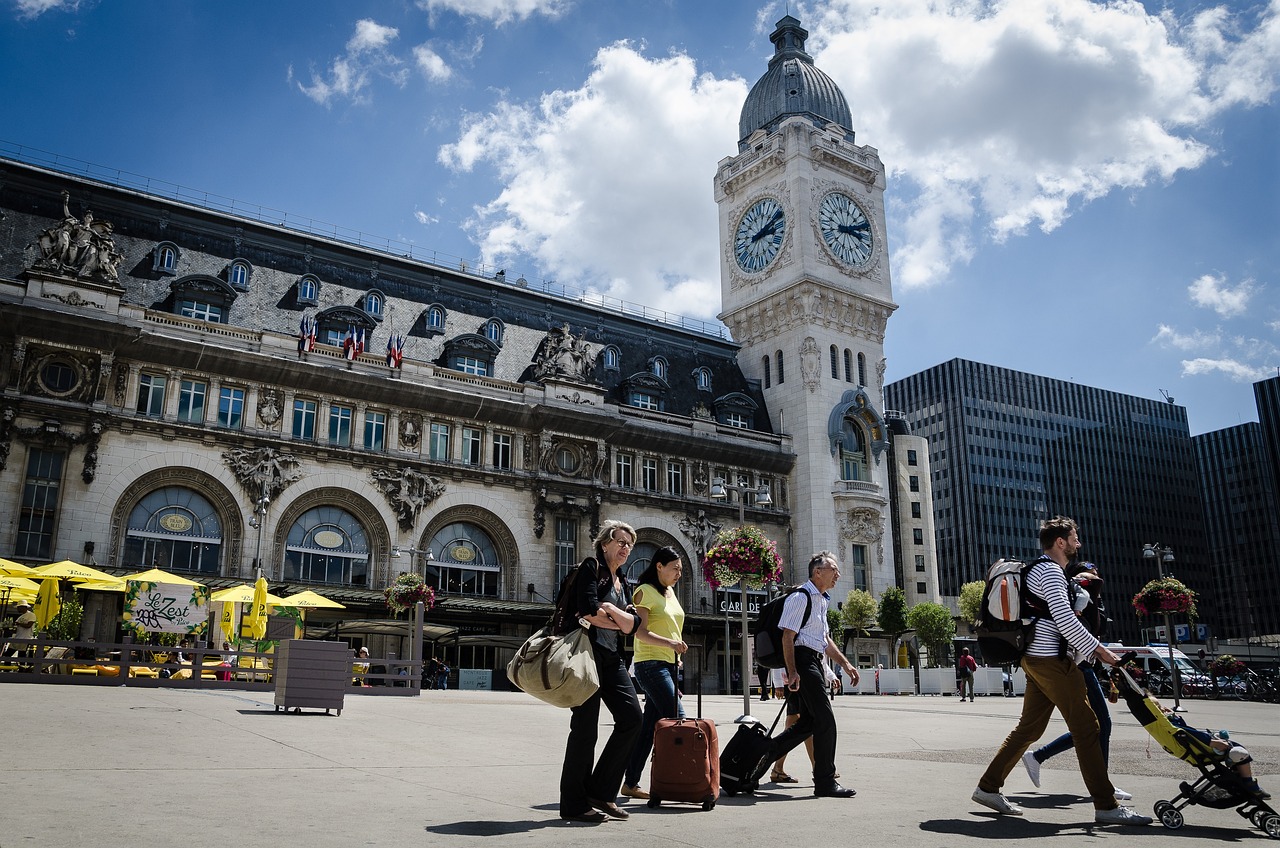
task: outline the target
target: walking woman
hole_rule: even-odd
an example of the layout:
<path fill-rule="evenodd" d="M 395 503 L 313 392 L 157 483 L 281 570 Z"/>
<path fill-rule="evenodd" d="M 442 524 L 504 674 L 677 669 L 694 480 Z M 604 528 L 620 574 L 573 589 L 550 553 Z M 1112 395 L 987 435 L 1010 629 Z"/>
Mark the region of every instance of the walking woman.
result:
<path fill-rule="evenodd" d="M 617 805 L 616 800 L 642 718 L 640 705 L 622 654 L 623 636 L 633 634 L 641 621 L 627 601 L 631 590 L 621 569 L 632 552 L 636 538 L 634 528 L 620 521 L 606 520 L 594 541 L 595 555 L 582 561 L 576 581 L 575 615 L 591 627 L 589 632 L 600 683 L 599 690 L 581 706 L 573 708 L 560 783 L 560 817 L 569 821 L 601 823 L 608 817 L 625 820 L 629 814 Z M 612 715 L 614 728 L 593 767 L 601 702 Z"/>
<path fill-rule="evenodd" d="M 684 718 L 684 712 L 677 693 L 678 657 L 689 649 L 682 637 L 684 613 L 673 588 L 682 575 L 683 565 L 679 555 L 672 547 L 663 547 L 654 554 L 649 566 L 638 579 L 633 599 L 640 623 L 635 635 L 634 663 L 636 680 L 646 696 L 643 721 L 621 789 L 623 795 L 639 799 L 648 799 L 650 794 L 639 787 L 640 776 L 652 750 L 656 723 L 660 718 Z"/>

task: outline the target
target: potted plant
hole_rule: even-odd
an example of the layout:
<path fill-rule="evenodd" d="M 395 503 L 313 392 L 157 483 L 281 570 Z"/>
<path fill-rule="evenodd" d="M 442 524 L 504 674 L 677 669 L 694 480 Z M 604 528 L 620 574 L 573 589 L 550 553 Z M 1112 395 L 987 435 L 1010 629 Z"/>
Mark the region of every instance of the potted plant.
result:
<path fill-rule="evenodd" d="M 1142 616 L 1167 613 L 1172 614 L 1183 613 L 1194 619 L 1196 615 L 1195 593 L 1179 580 L 1171 577 L 1162 577 L 1149 582 L 1133 598 L 1132 603 L 1137 615 Z"/>
<path fill-rule="evenodd" d="M 721 531 L 716 537 L 711 548 L 706 553 L 701 564 L 704 578 L 713 589 L 722 586 L 732 586 L 742 582 L 749 588 L 759 590 L 767 583 L 782 579 L 782 562 L 777 552 L 776 543 L 767 537 L 759 527 L 750 524 Z"/>
<path fill-rule="evenodd" d="M 1211 672 L 1215 677 L 1233 677 L 1242 673 L 1245 669 L 1245 663 L 1239 660 L 1230 654 L 1223 654 L 1214 659 L 1210 666 Z"/>
<path fill-rule="evenodd" d="M 400 574 L 393 583 L 384 590 L 384 596 L 387 607 L 395 614 L 413 609 L 420 600 L 424 603 L 424 609 L 429 611 L 434 606 L 435 594 L 433 587 L 427 585 L 421 576 L 415 573 L 409 572 Z"/>

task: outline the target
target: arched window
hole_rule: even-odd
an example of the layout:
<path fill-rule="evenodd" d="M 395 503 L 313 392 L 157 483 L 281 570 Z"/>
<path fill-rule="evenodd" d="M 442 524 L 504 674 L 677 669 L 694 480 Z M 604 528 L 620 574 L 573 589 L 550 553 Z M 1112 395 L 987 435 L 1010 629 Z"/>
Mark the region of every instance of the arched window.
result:
<path fill-rule="evenodd" d="M 771 386 L 771 364 L 769 355 L 765 355 L 762 359 L 763 379 L 764 388 L 769 389 Z"/>
<path fill-rule="evenodd" d="M 852 382 L 852 359 L 850 349 L 845 348 L 843 352 L 845 382 Z"/>
<path fill-rule="evenodd" d="M 428 309 L 426 323 L 428 328 L 434 330 L 442 330 L 445 328 L 446 314 L 444 308 L 438 305 L 433 305 Z"/>
<path fill-rule="evenodd" d="M 298 281 L 298 299 L 300 303 L 315 304 L 318 297 L 319 279 L 312 275 L 305 275 Z"/>
<path fill-rule="evenodd" d="M 834 380 L 839 378 L 838 367 L 838 352 L 837 345 L 830 345 L 829 352 L 831 376 Z"/>
<path fill-rule="evenodd" d="M 867 385 L 866 368 L 866 359 L 864 353 L 859 353 L 857 358 L 858 364 L 858 375 L 859 385 L 864 387 Z"/>
<path fill-rule="evenodd" d="M 869 472 L 865 442 L 861 428 L 855 421 L 846 418 L 842 421 L 840 447 L 841 471 L 841 479 L 848 481 L 869 481 Z"/>
<path fill-rule="evenodd" d="M 219 517 L 211 503 L 194 490 L 173 486 L 156 490 L 146 495 L 130 513 L 127 523 L 123 563 L 143 569 L 155 567 L 167 570 L 218 574 L 223 533 Z"/>
<path fill-rule="evenodd" d="M 667 362 L 664 357 L 659 356 L 650 359 L 650 372 L 655 376 L 665 381 L 667 380 L 668 366 Z"/>
<path fill-rule="evenodd" d="M 624 570 L 629 581 L 634 585 L 636 580 L 648 567 L 659 548 L 659 546 L 650 542 L 638 542 L 624 565 Z"/>
<path fill-rule="evenodd" d="M 435 558 L 426 567 L 426 582 L 434 587 L 438 593 L 498 597 L 500 589 L 501 566 L 494 543 L 487 533 L 477 525 L 460 522 L 446 526 L 435 533 L 428 546 Z"/>
<path fill-rule="evenodd" d="M 606 370 L 618 370 L 620 367 L 620 352 L 618 348 L 612 345 L 607 345 L 602 352 L 602 359 L 603 365 Z"/>
<path fill-rule="evenodd" d="M 165 275 L 176 275 L 176 267 L 179 257 L 177 246 L 171 242 L 162 242 L 156 246 L 153 252 L 153 271 Z"/>
<path fill-rule="evenodd" d="M 487 321 L 484 326 L 484 336 L 499 346 L 503 343 L 504 329 L 503 323 L 497 319 L 494 318 Z"/>
<path fill-rule="evenodd" d="M 712 387 L 712 376 L 710 370 L 704 367 L 698 367 L 694 372 L 696 388 L 701 391 L 711 391 Z"/>
<path fill-rule="evenodd" d="M 298 580 L 308 582 L 364 586 L 368 584 L 370 551 L 365 529 L 353 515 L 337 506 L 320 506 L 307 511 L 293 523 L 286 540 L 284 580 Z"/>
<path fill-rule="evenodd" d="M 384 297 L 379 291 L 370 291 L 365 295 L 364 302 L 364 311 L 375 318 L 379 318 L 382 316 L 384 304 Z"/>
<path fill-rule="evenodd" d="M 238 259 L 231 263 L 228 269 L 228 281 L 234 288 L 247 291 L 249 287 L 249 281 L 251 273 L 251 267 L 248 262 Z"/>
<path fill-rule="evenodd" d="M 777 381 L 779 385 L 783 384 L 785 382 L 784 371 L 784 364 L 783 353 L 781 350 L 777 350 L 775 354 Z"/>

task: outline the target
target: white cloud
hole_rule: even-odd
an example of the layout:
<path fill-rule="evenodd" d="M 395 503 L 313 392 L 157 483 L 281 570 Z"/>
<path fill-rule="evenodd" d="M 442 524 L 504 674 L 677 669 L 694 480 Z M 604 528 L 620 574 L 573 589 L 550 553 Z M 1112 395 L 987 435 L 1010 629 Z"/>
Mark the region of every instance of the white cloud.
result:
<path fill-rule="evenodd" d="M 414 210 L 414 216 L 419 224 L 426 225 L 437 223 L 440 219 L 438 217 L 429 215 L 421 210 Z"/>
<path fill-rule="evenodd" d="M 81 0 L 15 0 L 18 16 L 22 18 L 34 18 L 48 11 L 61 10 L 74 12 L 79 8 Z"/>
<path fill-rule="evenodd" d="M 1275 366 L 1255 366 L 1230 358 L 1215 359 L 1205 358 L 1182 360 L 1182 376 L 1195 376 L 1222 373 L 1235 382 L 1253 382 L 1269 377 Z"/>
<path fill-rule="evenodd" d="M 487 264 L 502 265 L 521 254 L 533 257 L 561 283 L 691 316 L 713 318 L 719 309 L 719 258 L 716 245 L 717 213 L 710 189 L 713 164 L 735 147 L 737 118 L 748 89 L 741 80 L 725 81 L 697 73 L 693 61 L 684 55 L 650 60 L 623 42 L 599 50 L 590 76 L 578 90 L 547 93 L 535 107 L 501 101 L 489 114 L 470 116 L 458 140 L 441 148 L 438 159 L 451 168 L 469 170 L 484 162 L 494 168 L 505 187 L 494 200 L 478 208 L 470 226 Z"/>
<path fill-rule="evenodd" d="M 1225 277 L 1205 274 L 1195 281 L 1187 288 L 1192 300 L 1196 305 L 1211 308 L 1221 316 L 1227 318 L 1243 315 L 1246 311 L 1250 299 L 1255 292 L 1256 286 L 1252 280 L 1246 280 L 1233 288 L 1226 285 Z"/>
<path fill-rule="evenodd" d="M 418 0 L 417 6 L 433 14 L 438 11 L 448 11 L 463 16 L 488 20 L 498 26 L 514 20 L 520 21 L 537 14 L 549 18 L 557 17 L 573 5 L 572 0 Z"/>
<path fill-rule="evenodd" d="M 402 85 L 406 77 L 401 61 L 387 49 L 399 34 L 396 28 L 382 25 L 370 19 L 361 19 L 356 24 L 354 34 L 346 44 L 345 53 L 337 57 L 331 63 L 326 76 L 313 72 L 311 85 L 297 84 L 300 91 L 319 104 L 326 105 L 335 97 L 344 97 L 359 102 L 374 75 L 382 76 Z M 293 80 L 293 69 L 289 68 L 289 79 Z"/>
<path fill-rule="evenodd" d="M 1215 332 L 1211 333 L 1195 329 L 1191 334 L 1181 334 L 1176 329 L 1164 324 L 1160 324 L 1156 335 L 1151 341 L 1162 346 L 1169 347 L 1184 351 L 1209 350 L 1216 349 L 1221 343 L 1221 335 Z"/>
<path fill-rule="evenodd" d="M 416 65 L 428 80 L 434 82 L 442 82 L 448 80 L 454 72 L 443 59 L 429 47 L 424 44 L 414 47 L 413 52 Z"/>

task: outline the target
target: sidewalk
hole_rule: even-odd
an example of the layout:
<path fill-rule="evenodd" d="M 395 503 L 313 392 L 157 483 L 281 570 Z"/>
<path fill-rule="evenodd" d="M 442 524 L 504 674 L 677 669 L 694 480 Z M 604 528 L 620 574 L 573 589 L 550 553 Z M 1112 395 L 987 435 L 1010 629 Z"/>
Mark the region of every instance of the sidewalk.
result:
<path fill-rule="evenodd" d="M 0 846 L 128 848 L 144 845 L 216 848 L 255 846 L 574 846 L 615 839 L 646 847 L 755 845 L 975 846 L 994 837 L 1013 847 L 1055 836 L 1121 839 L 1174 837 L 1157 824 L 1145 829 L 1097 828 L 1071 753 L 1045 764 L 1041 790 L 1035 790 L 1019 767 L 1005 788 L 1027 810 L 1025 819 L 998 819 L 968 798 L 991 754 L 1016 721 L 1021 700 L 995 697 L 964 704 L 951 697 L 842 696 L 834 704 L 841 730 L 837 758 L 842 783 L 859 791 L 854 800 L 814 799 L 803 748 L 791 753 L 786 766 L 802 783 L 722 800 L 711 813 L 690 805 L 665 805 L 654 811 L 630 800 L 631 820 L 597 826 L 562 823 L 557 817 L 557 786 L 569 714 L 519 693 L 427 691 L 419 698 L 348 697 L 341 715 L 275 713 L 272 693 L 0 684 L 4 734 L 0 751 Z M 1117 708 L 1112 761 L 1113 781 L 1135 795 L 1134 806 L 1145 812 L 1195 772 L 1152 745 L 1133 719 Z M 1280 708 L 1267 704 L 1190 701 L 1187 718 L 1194 725 L 1226 727 L 1253 752 L 1262 784 L 1275 792 L 1280 786 Z M 1193 844 L 1264 837 L 1232 811 L 1185 810 L 1187 826 L 1176 834 Z M 703 699 L 703 714 L 717 721 L 724 745 L 742 706 L 741 697 L 711 696 Z M 771 722 L 779 703 L 752 701 L 756 717 Z M 1055 736 L 1064 726 L 1055 719 L 1048 732 Z"/>

